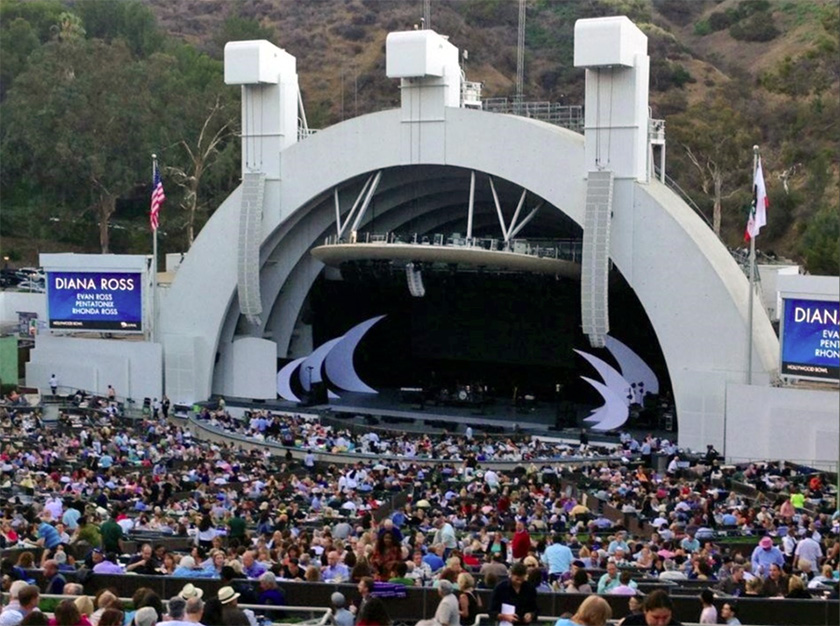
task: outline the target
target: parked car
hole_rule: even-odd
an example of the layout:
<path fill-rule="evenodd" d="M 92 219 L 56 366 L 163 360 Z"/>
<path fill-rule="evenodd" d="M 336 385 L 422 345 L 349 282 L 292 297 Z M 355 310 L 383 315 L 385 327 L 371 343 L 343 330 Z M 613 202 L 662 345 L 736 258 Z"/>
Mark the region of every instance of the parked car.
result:
<path fill-rule="evenodd" d="M 45 281 L 45 275 L 42 269 L 38 268 L 30 267 L 25 267 L 16 269 L 17 275 L 23 280 Z"/>
<path fill-rule="evenodd" d="M 13 287 L 18 285 L 23 279 L 19 276 L 15 270 L 8 269 L 0 270 L 0 287 L 5 288 Z"/>
<path fill-rule="evenodd" d="M 23 291 L 43 293 L 46 291 L 45 286 L 45 282 L 43 281 L 26 279 L 17 284 L 17 291 Z"/>

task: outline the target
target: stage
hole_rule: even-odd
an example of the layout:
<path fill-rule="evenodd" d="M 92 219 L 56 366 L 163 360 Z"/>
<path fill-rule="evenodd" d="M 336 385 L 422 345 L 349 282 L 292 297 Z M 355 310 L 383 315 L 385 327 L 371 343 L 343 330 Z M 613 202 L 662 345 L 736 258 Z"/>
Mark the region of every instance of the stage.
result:
<path fill-rule="evenodd" d="M 290 402 L 280 399 L 262 402 L 239 398 L 225 398 L 227 410 L 236 415 L 244 415 L 245 411 L 255 409 L 317 415 L 336 426 L 347 425 L 422 433 L 464 433 L 468 425 L 473 429 L 474 435 L 515 433 L 555 438 L 578 442 L 583 428 L 590 442 L 618 443 L 618 433 L 593 431 L 584 420 L 595 407 L 563 401 L 542 401 L 538 399 L 515 405 L 512 398 L 489 398 L 480 404 L 457 406 L 403 401 L 403 393 L 398 389 L 383 389 L 378 394 L 342 393 L 341 397 L 331 397 L 327 402 L 312 404 Z M 650 433 L 659 438 L 673 440 L 677 434 L 663 428 L 658 424 L 640 423 L 638 417 L 631 417 L 623 430 L 640 439 Z"/>

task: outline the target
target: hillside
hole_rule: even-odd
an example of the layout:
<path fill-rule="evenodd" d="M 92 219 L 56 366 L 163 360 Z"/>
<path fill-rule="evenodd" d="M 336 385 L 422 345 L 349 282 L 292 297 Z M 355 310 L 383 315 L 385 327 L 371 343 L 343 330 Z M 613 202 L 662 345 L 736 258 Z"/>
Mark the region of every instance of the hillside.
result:
<path fill-rule="evenodd" d="M 840 94 L 840 64 L 838 60 L 838 2 L 829 0 L 528 0 L 526 26 L 525 99 L 582 104 L 583 73 L 572 67 L 573 25 L 578 18 L 626 14 L 648 34 L 651 59 L 651 103 L 654 116 L 667 119 L 669 171 L 712 222 L 718 204 L 721 237 L 730 246 L 739 246 L 750 199 L 752 144 L 760 144 L 771 198 L 771 222 L 759 243 L 766 250 L 807 263 L 811 271 L 837 273 L 838 207 L 838 126 Z M 225 40 L 266 37 L 296 56 L 303 96 L 310 127 L 323 127 L 353 116 L 399 105 L 398 85 L 384 76 L 384 40 L 389 31 L 414 28 L 423 17 L 423 0 L 142 0 L 166 35 L 220 61 Z M 484 83 L 484 97 L 508 97 L 514 95 L 518 9 L 517 0 L 431 0 L 431 28 L 446 35 L 469 57 L 463 61 L 468 79 Z M 88 0 L 75 0 L 70 6 L 94 5 Z M 223 197 L 219 186 L 212 197 Z"/>

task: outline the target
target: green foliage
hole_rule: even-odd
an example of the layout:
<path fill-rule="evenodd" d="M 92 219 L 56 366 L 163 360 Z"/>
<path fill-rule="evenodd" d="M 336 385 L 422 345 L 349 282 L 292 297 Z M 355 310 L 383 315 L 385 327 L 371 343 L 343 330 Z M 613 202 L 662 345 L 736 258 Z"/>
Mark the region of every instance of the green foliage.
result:
<path fill-rule="evenodd" d="M 737 11 L 741 19 L 760 13 L 768 11 L 771 7 L 769 0 L 744 0 L 738 4 Z"/>
<path fill-rule="evenodd" d="M 709 19 L 704 19 L 696 22 L 693 30 L 695 35 L 700 36 L 705 36 L 713 32 Z"/>
<path fill-rule="evenodd" d="M 808 221 L 801 242 L 800 251 L 804 258 L 806 269 L 813 274 L 820 275 L 837 276 L 840 271 L 840 247 L 838 243 L 840 239 L 840 211 L 837 206 L 823 205 L 812 219 Z"/>
<path fill-rule="evenodd" d="M 161 48 L 163 41 L 163 35 L 158 29 L 155 17 L 149 8 L 137 0 L 123 0 L 119 2 L 104 2 L 100 0 L 77 0 L 75 10 L 82 20 L 89 38 L 102 39 L 109 44 L 116 39 L 124 39 L 132 53 L 143 59 Z"/>
<path fill-rule="evenodd" d="M 694 83 L 696 81 L 682 64 L 671 62 L 666 59 L 664 59 L 656 63 L 652 63 L 650 73 L 651 88 L 657 91 L 667 91 L 674 88 L 681 88 L 687 83 Z"/>
<path fill-rule="evenodd" d="M 827 14 L 832 14 L 837 15 L 837 11 L 836 6 L 832 8 L 831 3 L 824 3 L 812 0 L 792 0 L 781 4 L 778 8 L 781 12 L 792 17 L 794 26 L 799 26 L 815 19 L 820 20 Z"/>
<path fill-rule="evenodd" d="M 593 3 L 580 3 L 585 14 L 583 17 L 599 17 L 621 15 L 627 16 L 632 21 L 638 23 L 645 23 L 651 21 L 651 14 L 650 10 L 651 6 L 648 0 L 600 0 Z"/>
<path fill-rule="evenodd" d="M 797 207 L 802 203 L 802 194 L 794 189 L 787 193 L 781 186 L 768 186 L 768 195 L 771 199 L 771 213 L 766 224 L 761 233 L 766 240 L 777 240 L 784 236 L 794 222 Z"/>
<path fill-rule="evenodd" d="M 821 29 L 814 33 L 813 45 L 805 49 L 797 56 L 786 56 L 773 70 L 763 73 L 759 78 L 760 84 L 770 91 L 797 98 L 815 94 L 819 96 L 829 90 L 840 78 L 840 66 L 837 62 L 837 53 L 840 48 L 840 23 L 834 11 L 830 16 L 825 14 L 819 22 Z"/>
<path fill-rule="evenodd" d="M 463 4 L 462 12 L 464 16 L 469 22 L 479 26 L 495 26 L 503 24 L 516 24 L 518 19 L 518 9 L 517 4 L 508 0 L 467 0 Z"/>
<path fill-rule="evenodd" d="M 95 249 L 98 236 L 103 251 L 109 246 L 111 233 L 115 252 L 132 252 L 144 248 L 148 235 L 145 216 L 149 190 L 149 154 L 158 151 L 170 166 L 181 163 L 187 172 L 192 162 L 184 146 L 194 146 L 203 128 L 211 138 L 218 129 L 239 117 L 238 92 L 223 86 L 222 64 L 186 45 L 170 46 L 170 53 L 154 52 L 164 43 L 148 10 L 138 3 L 80 2 L 90 33 L 76 14 L 64 12 L 57 14 L 53 39 L 40 46 L 31 24 L 19 17 L 0 27 L 0 46 L 20 52 L 26 42 L 30 54 L 8 57 L 22 67 L 4 63 L 4 70 L 16 73 L 0 109 L 0 187 L 3 199 L 2 234 L 68 242 Z M 213 155 L 202 162 L 203 174 L 197 186 L 202 224 L 209 212 L 208 200 L 220 201 L 238 181 L 238 141 L 227 138 L 214 146 Z M 163 224 L 177 236 L 179 193 L 177 184 L 167 185 L 169 215 Z M 210 108 L 225 112 L 206 123 Z M 185 248 L 175 235 L 173 247 Z M 140 217 L 139 224 L 122 218 Z M 102 3 L 104 13 L 95 13 Z"/>
<path fill-rule="evenodd" d="M 702 2 L 695 1 L 691 2 L 682 0 L 653 0 L 652 5 L 657 11 L 667 19 L 679 26 L 684 26 L 690 23 L 695 16 L 703 11 L 704 6 Z"/>
<path fill-rule="evenodd" d="M 2 57 L 2 64 L 0 64 L 0 101 L 15 78 L 19 74 L 25 69 L 30 54 L 40 46 L 36 31 L 29 22 L 22 18 L 16 17 L 8 24 L 4 23 L 0 31 L 0 57 Z"/>
<path fill-rule="evenodd" d="M 764 42 L 769 41 L 777 37 L 780 33 L 774 22 L 772 14 L 768 12 L 759 12 L 746 19 L 732 25 L 729 30 L 731 36 L 736 40 L 756 42 Z"/>
<path fill-rule="evenodd" d="M 0 4 L 0 29 L 5 29 L 8 24 L 19 18 L 28 23 L 37 36 L 41 43 L 45 43 L 53 37 L 56 26 L 59 22 L 59 17 L 66 9 L 65 4 L 59 0 L 4 0 Z"/>
<path fill-rule="evenodd" d="M 710 30 L 716 32 L 730 27 L 733 22 L 733 15 L 731 11 L 719 11 L 711 14 L 708 19 L 708 23 Z"/>
<path fill-rule="evenodd" d="M 363 25 L 351 24 L 339 24 L 332 29 L 335 34 L 349 41 L 360 41 L 365 39 L 367 34 L 367 30 Z"/>
<path fill-rule="evenodd" d="M 220 29 L 213 37 L 212 46 L 208 49 L 208 53 L 215 58 L 221 58 L 225 44 L 230 41 L 263 40 L 276 41 L 276 34 L 273 28 L 262 26 L 257 19 L 233 15 L 223 22 Z"/>
<path fill-rule="evenodd" d="M 831 164 L 832 154 L 826 150 L 822 150 L 809 162 L 806 172 L 806 181 L 804 189 L 812 200 L 816 204 L 821 202 L 829 183 L 831 176 Z"/>
<path fill-rule="evenodd" d="M 320 129 L 338 120 L 337 61 L 324 51 L 336 45 L 345 57 L 357 63 L 359 113 L 398 105 L 398 91 L 383 74 L 384 54 L 372 55 L 383 30 L 398 30 L 419 20 L 417 10 L 375 0 L 321 0 L 289 5 L 281 0 L 234 3 L 206 0 L 188 5 L 191 16 L 160 1 L 45 0 L 0 0 L 0 192 L 2 196 L 1 234 L 43 239 L 94 250 L 98 242 L 98 209 L 103 195 L 89 177 L 103 162 L 113 166 L 112 250 L 140 252 L 148 248 L 149 153 L 159 153 L 167 190 L 160 242 L 163 250 L 184 250 L 189 193 L 174 172 L 190 173 L 205 122 L 210 136 L 239 120 L 239 91 L 222 84 L 222 48 L 228 40 L 269 39 L 297 55 L 310 125 Z M 532 98 L 577 104 L 583 101 L 583 73 L 572 66 L 573 32 L 576 19 L 626 13 L 648 35 L 653 114 L 668 119 L 668 172 L 711 214 L 713 189 L 686 155 L 685 145 L 705 164 L 717 166 L 722 186 L 722 234 L 730 241 L 741 241 L 744 223 L 743 207 L 749 204 L 749 146 L 759 142 L 765 155 L 772 201 L 771 220 L 762 236 L 784 254 L 806 254 L 806 247 L 823 245 L 812 231 L 807 242 L 798 240 L 828 203 L 835 208 L 840 101 L 837 95 L 840 20 L 835 2 L 800 0 L 715 2 L 711 0 L 528 0 L 526 93 Z M 502 95 L 515 70 L 517 1 L 507 0 L 435 0 L 432 20 L 459 48 L 471 51 L 467 73 L 493 68 L 486 87 L 485 96 Z M 735 27 L 735 34 L 762 24 L 784 29 L 809 24 L 790 56 L 759 76 L 759 82 L 726 50 L 708 52 L 704 59 L 711 71 L 696 76 L 703 84 L 692 90 L 680 89 L 696 79 L 687 71 L 695 55 L 680 44 L 661 17 L 679 25 L 692 25 L 697 35 Z M 197 229 L 239 182 L 239 140 L 225 136 L 202 171 L 194 219 Z M 72 40 L 98 60 L 84 64 L 74 51 L 57 54 L 52 46 L 70 47 Z M 151 11 L 163 16 L 169 29 L 180 30 L 181 41 L 170 39 L 157 26 Z M 115 55 L 126 66 L 113 81 L 103 76 Z M 774 176 L 790 167 L 790 194 L 784 194 Z M 688 106 L 706 87 L 716 91 L 700 105 Z M 95 64 L 102 65 L 102 84 L 97 87 Z M 112 115 L 120 128 L 112 130 L 104 121 Z M 775 56 L 777 48 L 772 44 L 760 48 Z M 195 18 L 185 27 L 172 19 Z M 71 131 L 90 140 L 72 140 Z"/>
<path fill-rule="evenodd" d="M 780 34 L 774 23 L 770 10 L 771 6 L 768 0 L 744 0 L 735 7 L 731 7 L 711 13 L 706 22 L 701 26 L 699 22 L 695 26 L 695 34 L 703 35 L 724 30 L 728 28 L 732 37 L 739 40 L 750 41 L 767 41 L 771 40 Z"/>

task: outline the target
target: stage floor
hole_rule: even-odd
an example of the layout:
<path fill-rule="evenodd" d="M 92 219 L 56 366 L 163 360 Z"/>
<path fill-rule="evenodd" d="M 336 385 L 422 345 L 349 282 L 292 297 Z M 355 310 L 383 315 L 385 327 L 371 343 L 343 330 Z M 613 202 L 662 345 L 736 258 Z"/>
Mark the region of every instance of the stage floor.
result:
<path fill-rule="evenodd" d="M 478 436 L 485 425 L 511 432 L 517 430 L 527 434 L 578 441 L 581 429 L 586 429 L 590 442 L 613 443 L 618 441 L 618 434 L 594 432 L 584 420 L 595 407 L 564 402 L 536 402 L 524 407 L 515 407 L 511 399 L 496 398 L 480 406 L 461 406 L 426 404 L 421 408 L 417 403 L 403 402 L 399 389 L 385 389 L 376 394 L 369 394 L 345 392 L 338 398 L 331 398 L 327 403 L 308 406 L 279 399 L 273 401 L 259 402 L 237 398 L 225 398 L 228 410 L 257 408 L 270 410 L 318 414 L 347 420 L 359 425 L 370 425 L 370 418 L 375 418 L 379 427 L 412 432 L 463 432 L 469 424 Z M 638 439 L 650 433 L 659 438 L 673 440 L 677 433 L 634 424 L 631 418 L 624 429 Z M 391 424 L 384 418 L 398 418 L 400 422 Z M 562 419 L 558 425 L 558 414 Z"/>

